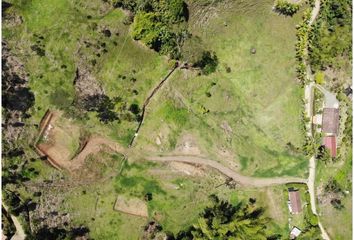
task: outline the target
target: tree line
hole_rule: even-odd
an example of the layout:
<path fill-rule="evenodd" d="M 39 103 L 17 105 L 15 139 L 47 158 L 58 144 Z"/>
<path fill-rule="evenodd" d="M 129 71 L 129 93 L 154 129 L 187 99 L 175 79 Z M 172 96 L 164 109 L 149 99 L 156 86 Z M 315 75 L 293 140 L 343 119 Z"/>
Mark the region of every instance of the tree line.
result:
<path fill-rule="evenodd" d="M 192 67 L 201 69 L 203 74 L 208 74 L 214 72 L 218 63 L 218 59 L 215 53 L 205 48 L 201 39 L 188 31 L 188 22 L 189 16 L 188 5 L 182 0 L 154 0 L 150 1 L 146 0 L 118 0 L 115 4 L 116 7 L 122 8 L 130 11 L 133 15 L 132 32 L 133 39 L 142 41 L 148 47 L 164 55 L 168 55 L 172 59 L 185 61 Z"/>

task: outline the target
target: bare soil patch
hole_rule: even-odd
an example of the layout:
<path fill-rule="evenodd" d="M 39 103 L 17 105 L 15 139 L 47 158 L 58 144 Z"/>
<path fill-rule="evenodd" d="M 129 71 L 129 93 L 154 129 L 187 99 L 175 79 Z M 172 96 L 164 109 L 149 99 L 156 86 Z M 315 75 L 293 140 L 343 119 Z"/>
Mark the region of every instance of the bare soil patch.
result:
<path fill-rule="evenodd" d="M 182 136 L 177 143 L 175 151 L 176 153 L 190 155 L 200 155 L 201 153 L 200 149 L 197 144 L 197 142 L 192 134 L 186 134 Z"/>
<path fill-rule="evenodd" d="M 46 156 L 51 165 L 59 169 L 65 169 L 71 171 L 77 170 L 83 166 L 87 157 L 101 151 L 111 151 L 125 154 L 125 149 L 117 143 L 103 137 L 96 135 L 90 136 L 84 139 L 81 138 L 81 131 L 80 127 L 76 125 L 68 119 L 65 119 L 60 112 L 47 112 L 40 125 L 41 127 L 36 147 L 38 153 L 42 156 Z"/>
<path fill-rule="evenodd" d="M 199 176 L 203 176 L 204 174 L 204 170 L 202 166 L 194 166 L 190 164 L 178 162 L 172 162 L 168 165 L 173 169 L 188 175 Z"/>
<path fill-rule="evenodd" d="M 144 217 L 148 217 L 148 211 L 147 206 L 145 202 L 139 199 L 135 198 L 128 198 L 124 196 L 118 196 L 114 207 L 114 210 L 124 213 L 133 215 L 138 216 Z"/>

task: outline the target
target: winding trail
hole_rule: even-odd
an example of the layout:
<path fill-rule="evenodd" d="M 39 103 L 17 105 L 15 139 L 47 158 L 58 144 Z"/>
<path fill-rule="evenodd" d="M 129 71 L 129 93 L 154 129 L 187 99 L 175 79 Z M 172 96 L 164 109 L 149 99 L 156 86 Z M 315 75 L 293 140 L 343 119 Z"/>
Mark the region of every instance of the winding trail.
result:
<path fill-rule="evenodd" d="M 147 160 L 153 161 L 164 162 L 181 162 L 191 164 L 204 165 L 214 169 L 218 171 L 224 175 L 231 178 L 240 184 L 245 186 L 262 187 L 270 186 L 275 185 L 280 185 L 288 183 L 307 183 L 306 179 L 291 177 L 265 178 L 250 177 L 242 175 L 223 165 L 219 163 L 214 160 L 204 158 L 197 156 L 184 156 L 178 155 L 180 156 L 153 156 L 147 157 Z"/>

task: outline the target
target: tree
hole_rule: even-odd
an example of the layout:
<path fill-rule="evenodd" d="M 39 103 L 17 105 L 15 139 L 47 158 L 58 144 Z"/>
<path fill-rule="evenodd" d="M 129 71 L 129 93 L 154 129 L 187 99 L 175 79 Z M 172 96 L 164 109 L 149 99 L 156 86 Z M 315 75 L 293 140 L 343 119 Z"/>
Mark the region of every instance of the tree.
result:
<path fill-rule="evenodd" d="M 276 0 L 275 5 L 274 7 L 276 11 L 284 15 L 291 16 L 292 16 L 300 9 L 300 5 L 298 4 L 291 3 L 286 0 Z"/>
<path fill-rule="evenodd" d="M 207 75 L 215 71 L 218 64 L 218 59 L 215 53 L 211 53 L 210 51 L 203 51 L 201 59 L 194 64 L 195 67 L 198 67 L 202 69 L 203 74 Z"/>
<path fill-rule="evenodd" d="M 322 2 L 321 3 L 321 10 L 312 30 L 309 41 L 310 44 L 309 49 L 310 61 L 312 69 L 317 70 L 323 70 L 328 67 L 339 68 L 345 64 L 352 55 L 352 2 L 349 0 L 327 0 Z"/>
<path fill-rule="evenodd" d="M 213 195 L 209 198 L 211 198 L 213 206 L 207 207 L 201 215 L 196 223 L 186 231 L 182 231 L 178 234 L 176 239 L 234 239 L 232 238 L 241 239 L 267 239 L 266 234 L 266 225 L 269 221 L 269 219 L 263 216 L 264 210 L 263 208 L 258 208 L 250 204 L 246 204 L 240 203 L 235 206 L 226 201 L 220 200 L 217 196 Z"/>

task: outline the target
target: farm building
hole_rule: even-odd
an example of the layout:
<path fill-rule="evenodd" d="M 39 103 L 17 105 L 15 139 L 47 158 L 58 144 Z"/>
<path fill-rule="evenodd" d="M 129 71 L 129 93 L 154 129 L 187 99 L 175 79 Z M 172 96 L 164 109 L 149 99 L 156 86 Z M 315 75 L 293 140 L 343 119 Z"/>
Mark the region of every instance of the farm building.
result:
<path fill-rule="evenodd" d="M 302 210 L 301 203 L 300 194 L 299 190 L 295 190 L 291 188 L 288 189 L 289 199 L 289 210 L 290 210 L 292 214 L 297 214 L 301 212 Z"/>
<path fill-rule="evenodd" d="M 331 157 L 336 157 L 336 136 L 325 136 L 323 140 L 323 145 L 326 146 L 324 147 L 330 151 L 330 153 Z"/>
<path fill-rule="evenodd" d="M 327 134 L 334 135 L 336 136 L 338 134 L 339 122 L 339 109 L 337 108 L 325 108 L 323 109 L 322 126 L 322 131 Z"/>
<path fill-rule="evenodd" d="M 295 239 L 301 234 L 301 230 L 299 228 L 295 227 L 294 226 L 290 233 L 290 239 Z"/>

